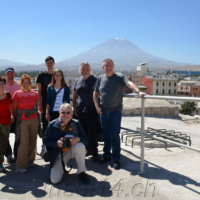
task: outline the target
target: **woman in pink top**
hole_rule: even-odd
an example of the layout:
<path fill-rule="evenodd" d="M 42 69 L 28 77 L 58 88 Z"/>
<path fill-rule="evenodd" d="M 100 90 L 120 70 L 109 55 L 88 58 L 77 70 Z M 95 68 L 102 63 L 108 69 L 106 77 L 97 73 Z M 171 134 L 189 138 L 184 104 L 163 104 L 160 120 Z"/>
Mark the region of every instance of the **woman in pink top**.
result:
<path fill-rule="evenodd" d="M 38 93 L 30 89 L 31 81 L 30 77 L 28 75 L 24 74 L 23 74 L 21 78 L 20 84 L 22 89 L 15 92 L 13 98 L 13 103 L 14 113 L 18 112 L 18 113 L 22 112 L 20 120 L 21 121 L 20 126 L 20 145 L 18 149 L 17 159 L 17 163 L 16 167 L 18 172 L 25 173 L 29 167 L 33 167 L 33 163 L 35 159 L 35 152 L 37 140 L 38 124 L 39 126 L 38 117 L 38 113 L 33 112 L 33 108 L 34 110 L 36 109 L 36 105 L 38 101 Z M 29 117 L 27 114 L 27 110 L 28 111 L 32 112 Z"/>
<path fill-rule="evenodd" d="M 3 164 L 4 160 L 4 156 L 6 148 L 6 146 L 9 136 L 11 125 L 11 124 L 14 120 L 12 106 L 11 93 L 7 94 L 6 90 L 5 92 L 5 87 L 6 81 L 5 77 L 1 76 L 0 77 L 0 172 L 4 172 L 5 170 L 5 169 L 2 164 Z"/>

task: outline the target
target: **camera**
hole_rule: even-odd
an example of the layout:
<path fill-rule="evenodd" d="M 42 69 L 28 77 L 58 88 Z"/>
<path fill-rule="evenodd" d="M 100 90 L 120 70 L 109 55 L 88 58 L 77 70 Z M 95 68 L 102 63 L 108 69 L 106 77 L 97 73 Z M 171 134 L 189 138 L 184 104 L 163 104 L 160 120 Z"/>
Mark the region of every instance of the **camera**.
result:
<path fill-rule="evenodd" d="M 63 148 L 70 148 L 71 146 L 71 142 L 68 137 L 63 137 L 65 138 L 59 140 L 62 142 L 63 142 Z"/>

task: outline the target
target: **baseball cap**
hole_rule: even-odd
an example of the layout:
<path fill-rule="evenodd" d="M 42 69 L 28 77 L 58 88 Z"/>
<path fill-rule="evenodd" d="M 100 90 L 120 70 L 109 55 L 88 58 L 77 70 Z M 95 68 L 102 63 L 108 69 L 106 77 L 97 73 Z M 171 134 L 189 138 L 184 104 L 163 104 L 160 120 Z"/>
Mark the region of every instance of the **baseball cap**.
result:
<path fill-rule="evenodd" d="M 10 72 L 8 71 L 14 72 L 14 69 L 11 67 L 9 67 L 5 69 L 5 73 Z"/>

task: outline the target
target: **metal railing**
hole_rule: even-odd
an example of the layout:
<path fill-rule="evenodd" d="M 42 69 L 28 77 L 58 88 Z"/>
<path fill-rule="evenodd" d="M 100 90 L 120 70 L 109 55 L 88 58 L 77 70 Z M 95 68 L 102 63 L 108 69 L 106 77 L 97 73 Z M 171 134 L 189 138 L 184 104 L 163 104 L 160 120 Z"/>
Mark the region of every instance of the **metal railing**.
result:
<path fill-rule="evenodd" d="M 152 99 L 170 100 L 185 101 L 196 102 L 200 102 L 200 98 L 188 97 L 182 97 L 166 96 L 162 96 L 146 95 L 144 101 L 142 98 L 141 101 L 141 138 L 141 157 L 140 168 L 140 172 L 137 174 L 142 174 L 147 172 L 147 170 L 144 170 L 144 135 L 146 135 L 147 136 L 163 142 L 171 143 L 176 145 L 182 147 L 199 152 L 200 152 L 200 149 L 199 149 L 189 146 L 175 142 L 170 140 L 157 137 L 153 135 L 148 134 L 144 132 L 145 118 L 145 100 Z M 141 98 L 137 95 L 123 95 L 124 97 L 131 98 Z M 134 130 L 129 129 L 132 131 Z"/>

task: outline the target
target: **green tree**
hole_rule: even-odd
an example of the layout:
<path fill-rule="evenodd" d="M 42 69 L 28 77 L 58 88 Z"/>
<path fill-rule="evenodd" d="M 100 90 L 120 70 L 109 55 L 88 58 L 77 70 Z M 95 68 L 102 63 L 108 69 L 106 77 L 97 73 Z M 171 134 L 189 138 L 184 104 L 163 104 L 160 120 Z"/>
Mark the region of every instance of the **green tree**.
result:
<path fill-rule="evenodd" d="M 182 104 L 181 103 L 181 108 L 179 112 L 182 114 L 188 115 L 192 115 L 192 111 L 193 113 L 196 109 L 196 105 L 197 106 L 195 102 L 187 102 L 189 101 L 186 102 Z"/>

